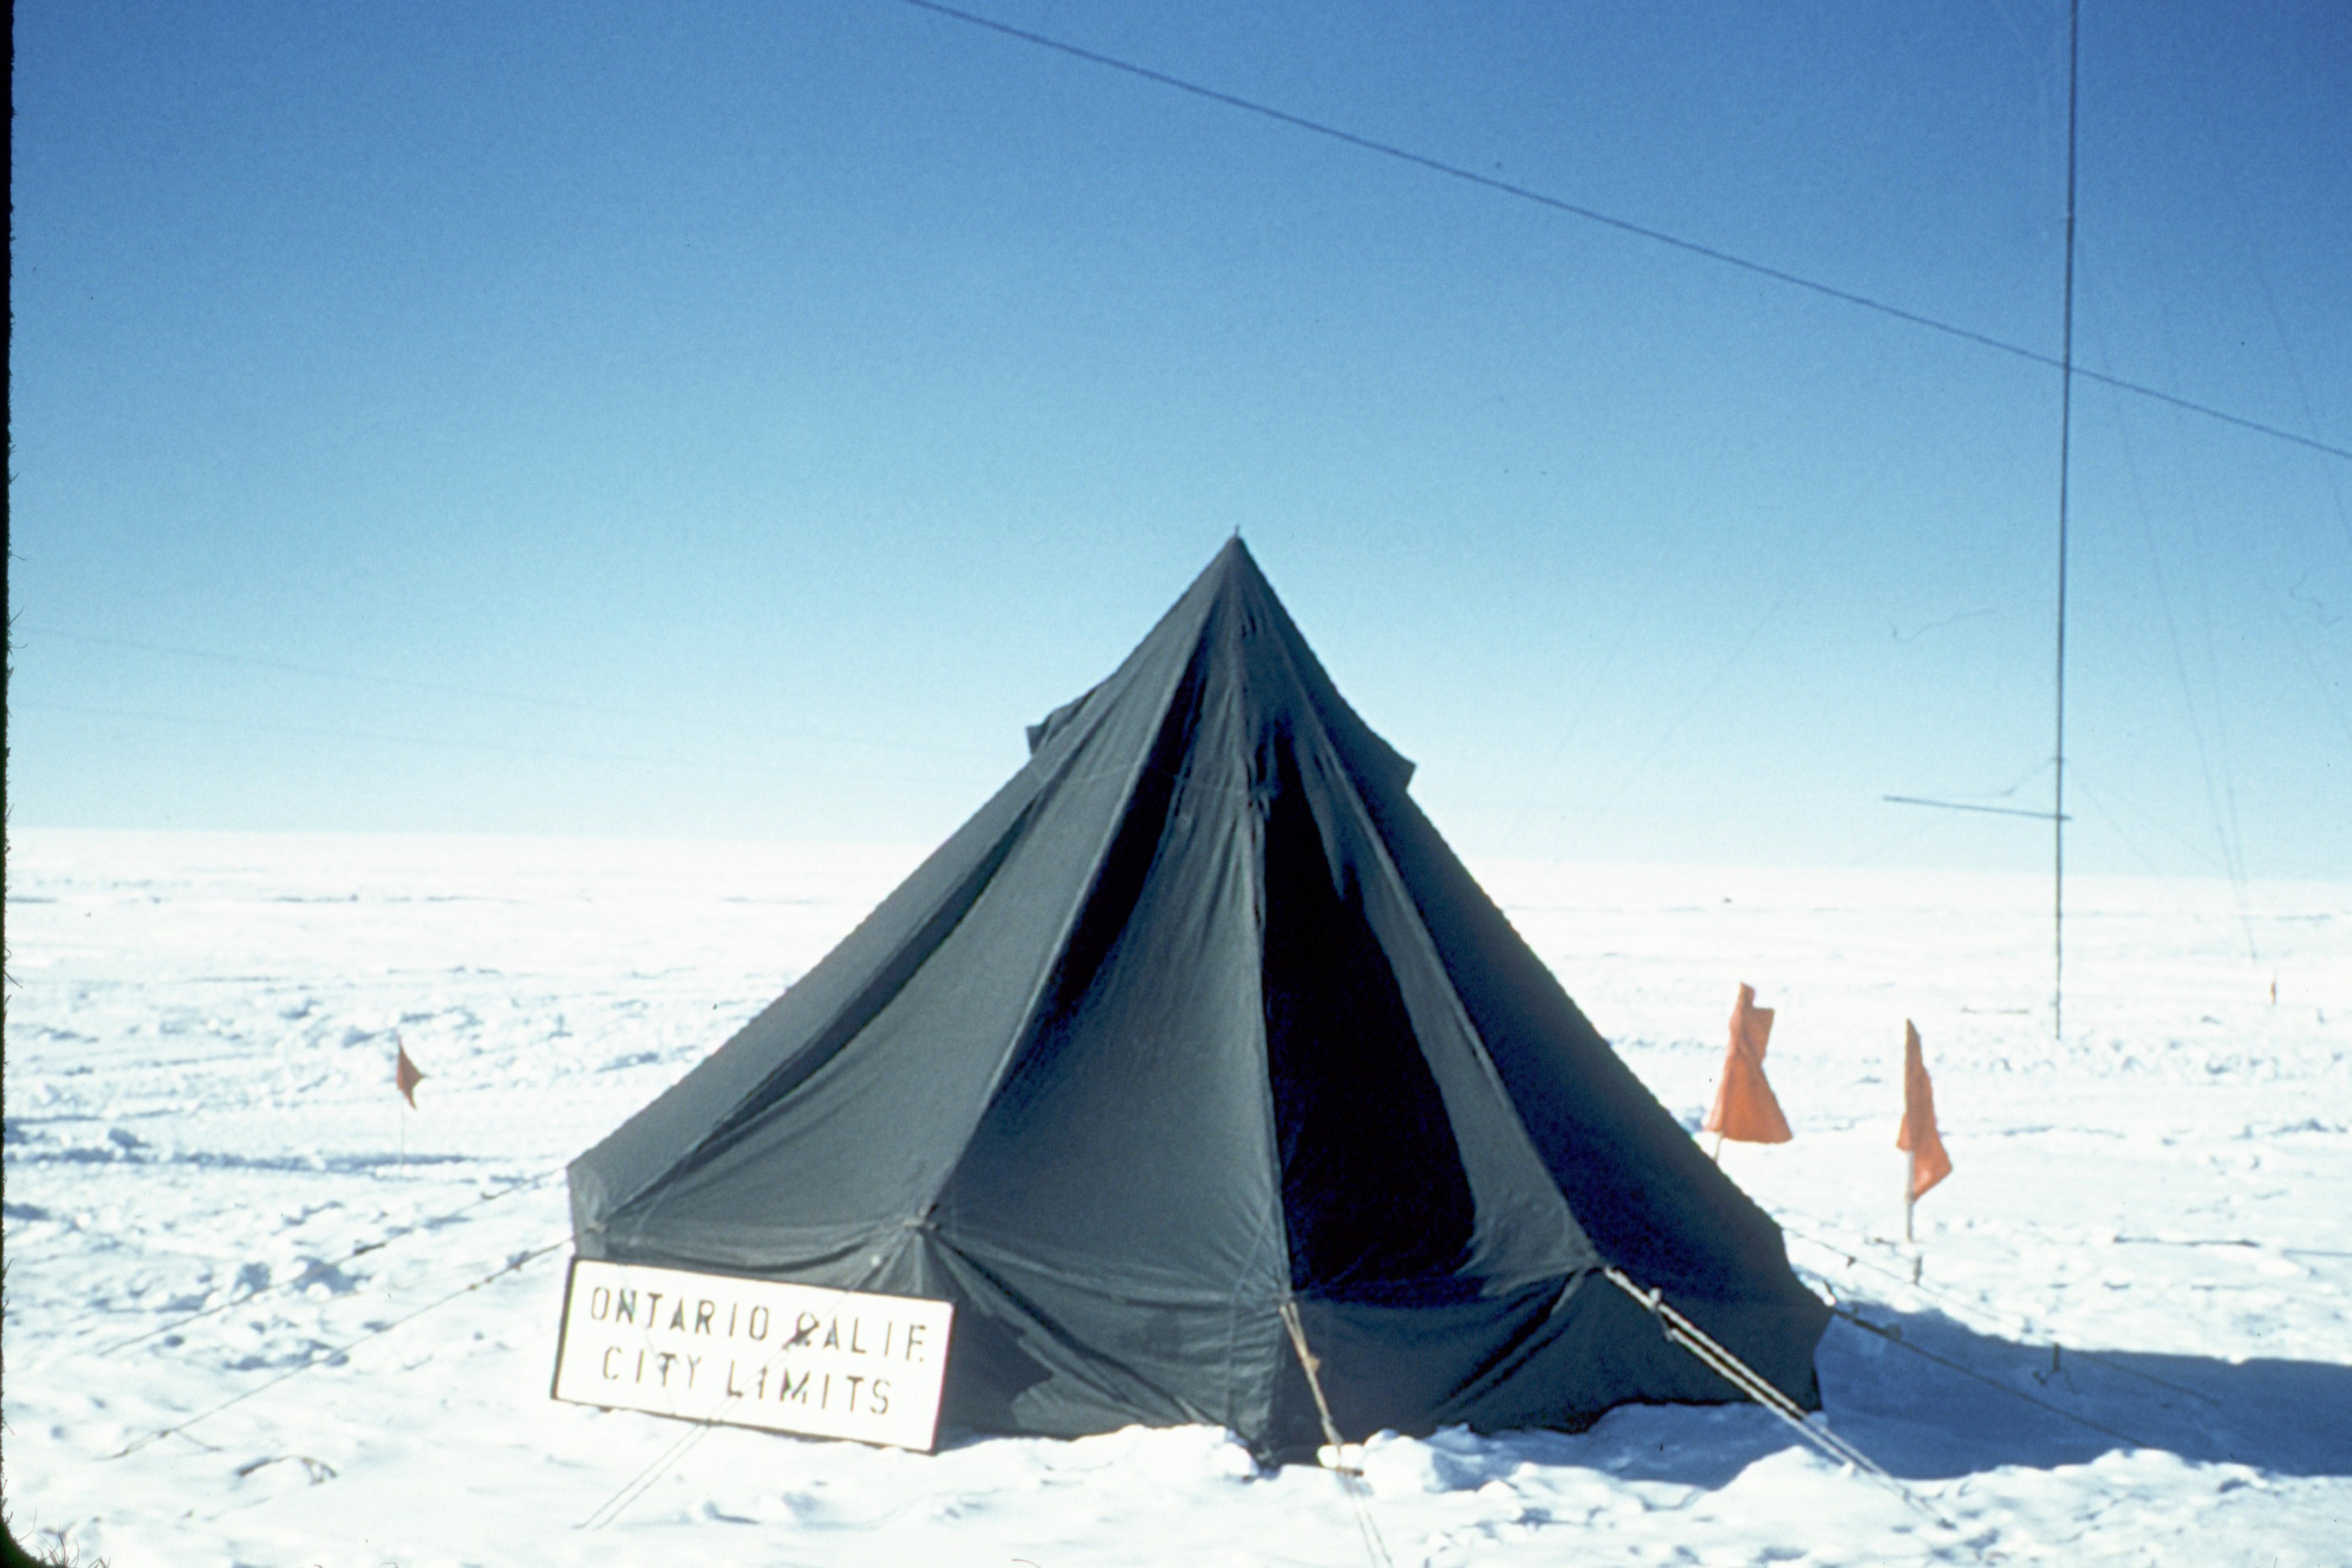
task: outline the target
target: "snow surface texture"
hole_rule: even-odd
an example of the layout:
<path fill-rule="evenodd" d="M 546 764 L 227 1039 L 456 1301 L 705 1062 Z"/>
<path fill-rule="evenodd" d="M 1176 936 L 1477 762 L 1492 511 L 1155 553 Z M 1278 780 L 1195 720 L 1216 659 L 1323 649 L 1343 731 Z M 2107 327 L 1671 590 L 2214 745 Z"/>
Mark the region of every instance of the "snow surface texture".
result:
<path fill-rule="evenodd" d="M 1338 1478 L 1309 1467 L 1263 1471 L 1222 1431 L 1135 1429 L 1082 1441 L 963 1440 L 931 1457 L 555 1405 L 548 1396 L 568 1225 L 560 1167 L 679 1075 L 826 950 L 918 858 L 898 848 L 29 833 L 13 841 L 5 1047 L 5 1500 L 20 1537 L 124 1568 L 173 1564 L 1360 1564 L 1370 1559 Z M 2029 880 L 1865 872 L 1502 865 L 1476 868 L 1520 929 L 1666 1106 L 1695 1129 L 1712 1090 L 1737 983 L 1778 1012 L 1767 1063 L 1796 1141 L 1724 1151 L 1726 1167 L 1788 1227 L 1792 1260 L 1874 1329 L 1834 1321 L 1819 1355 L 1829 1419 L 1925 1505 L 1832 1465 L 1759 1408 L 1624 1407 L 1583 1434 L 1372 1436 L 1362 1449 L 1370 1517 L 1396 1563 L 2103 1563 L 2345 1564 L 2352 1552 L 2352 888 L 2074 883 L 2064 1041 L 2051 1040 L 2047 888 Z M 1956 1175 L 1919 1205 L 1917 1246 L 1903 1245 L 1896 1127 L 1903 1019 L 1922 1030 Z M 411 1113 L 391 1087 L 396 1041 L 427 1074 Z"/>

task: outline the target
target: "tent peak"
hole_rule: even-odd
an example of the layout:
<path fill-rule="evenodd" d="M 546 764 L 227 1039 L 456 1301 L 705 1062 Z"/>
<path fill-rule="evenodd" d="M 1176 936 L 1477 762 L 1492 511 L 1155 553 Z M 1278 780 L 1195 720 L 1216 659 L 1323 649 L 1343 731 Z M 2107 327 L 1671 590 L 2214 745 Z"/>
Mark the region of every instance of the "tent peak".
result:
<path fill-rule="evenodd" d="M 1204 574 L 1226 575 L 1244 571 L 1262 579 L 1262 574 L 1237 529 L 1219 549 Z"/>

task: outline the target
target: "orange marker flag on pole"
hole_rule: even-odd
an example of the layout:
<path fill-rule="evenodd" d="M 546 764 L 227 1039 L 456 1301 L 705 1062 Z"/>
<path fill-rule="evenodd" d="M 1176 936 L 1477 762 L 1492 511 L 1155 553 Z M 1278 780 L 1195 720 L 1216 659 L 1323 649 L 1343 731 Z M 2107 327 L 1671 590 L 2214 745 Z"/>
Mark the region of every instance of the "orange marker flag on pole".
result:
<path fill-rule="evenodd" d="M 1714 1103 L 1702 1128 L 1717 1133 L 1717 1154 L 1723 1139 L 1771 1143 L 1790 1142 L 1792 1135 L 1763 1070 L 1763 1060 L 1774 1016 L 1773 1010 L 1755 1007 L 1753 987 L 1741 984 L 1731 1019 L 1727 1057 Z"/>
<path fill-rule="evenodd" d="M 1924 1062 L 1921 1042 L 1915 1025 L 1906 1020 L 1905 1110 L 1895 1146 L 1911 1153 L 1910 1168 L 1906 1189 L 1906 1240 L 1910 1234 L 1910 1205 L 1952 1173 L 1952 1163 L 1940 1141 L 1934 1106 L 1931 1081 Z"/>
<path fill-rule="evenodd" d="M 395 1069 L 395 1088 L 406 1099 L 411 1109 L 415 1108 L 415 1090 L 425 1076 L 405 1052 L 404 1046 L 399 1046 Z"/>

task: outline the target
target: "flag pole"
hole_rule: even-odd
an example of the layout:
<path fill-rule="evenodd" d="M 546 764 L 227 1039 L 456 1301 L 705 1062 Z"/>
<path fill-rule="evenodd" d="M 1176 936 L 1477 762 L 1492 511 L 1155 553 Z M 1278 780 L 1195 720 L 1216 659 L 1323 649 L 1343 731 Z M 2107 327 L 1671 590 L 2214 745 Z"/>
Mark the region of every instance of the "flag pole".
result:
<path fill-rule="evenodd" d="M 1914 1215 L 1916 1198 L 1948 1176 L 1952 1168 L 1937 1127 L 1931 1086 L 1915 1024 L 1906 1018 L 1904 1078 L 1905 1112 L 1895 1143 L 1908 1155 L 1905 1186 L 1905 1242 L 1916 1242 Z"/>

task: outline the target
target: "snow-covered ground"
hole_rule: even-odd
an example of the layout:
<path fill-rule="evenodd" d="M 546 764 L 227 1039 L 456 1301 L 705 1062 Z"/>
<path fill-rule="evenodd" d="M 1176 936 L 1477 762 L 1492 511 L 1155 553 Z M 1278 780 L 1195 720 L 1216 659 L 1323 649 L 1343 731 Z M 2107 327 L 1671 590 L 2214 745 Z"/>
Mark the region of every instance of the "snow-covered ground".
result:
<path fill-rule="evenodd" d="M 548 1396 L 567 1227 L 561 1165 L 659 1090 L 821 954 L 918 857 L 907 848 L 17 832 L 8 873 L 5 1065 L 5 1500 L 21 1537 L 125 1568 L 154 1564 L 615 1563 L 1361 1564 L 1370 1554 L 1336 1477 L 1307 1467 L 1265 1472 L 1220 1431 L 1136 1429 L 1079 1442 L 980 1440 L 926 1457 L 556 1405 Z M 1831 1465 L 1758 1408 L 1622 1408 L 1585 1433 L 1371 1438 L 1364 1456 L 1370 1520 L 1397 1563 L 2000 1562 L 2315 1564 L 2352 1563 L 2352 887 L 2071 883 L 2064 1039 L 2051 1039 L 2047 888 L 2038 880 L 1907 873 L 1506 865 L 1475 868 L 1538 952 L 1667 1106 L 1695 1127 L 1711 1092 L 1737 983 L 1779 1011 L 1767 1066 L 1798 1136 L 1789 1146 L 1727 1148 L 1726 1167 L 1788 1227 L 1793 1261 L 1877 1331 L 1835 1321 L 1819 1357 L 1830 1419 L 1918 1500 Z M 1917 1246 L 1901 1242 L 1898 1066 L 1906 1016 L 1923 1032 L 1956 1174 L 1919 1205 Z M 396 1040 L 427 1074 L 411 1113 L 390 1087 Z"/>

